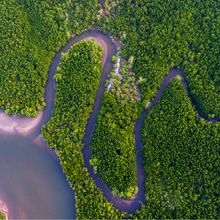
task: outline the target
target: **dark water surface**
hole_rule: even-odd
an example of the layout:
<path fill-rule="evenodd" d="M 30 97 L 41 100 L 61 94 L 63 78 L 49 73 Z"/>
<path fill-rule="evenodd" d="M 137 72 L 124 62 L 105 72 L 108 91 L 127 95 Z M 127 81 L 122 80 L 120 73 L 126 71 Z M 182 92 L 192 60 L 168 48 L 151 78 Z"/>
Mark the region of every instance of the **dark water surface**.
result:
<path fill-rule="evenodd" d="M 20 218 L 33 219 L 31 218 L 39 219 L 75 218 L 74 192 L 70 188 L 66 180 L 65 176 L 62 172 L 61 167 L 54 151 L 45 146 L 41 146 L 33 143 L 33 141 L 26 138 L 14 136 L 0 136 L 0 199 L 6 203 L 9 211 L 9 219 Z"/>

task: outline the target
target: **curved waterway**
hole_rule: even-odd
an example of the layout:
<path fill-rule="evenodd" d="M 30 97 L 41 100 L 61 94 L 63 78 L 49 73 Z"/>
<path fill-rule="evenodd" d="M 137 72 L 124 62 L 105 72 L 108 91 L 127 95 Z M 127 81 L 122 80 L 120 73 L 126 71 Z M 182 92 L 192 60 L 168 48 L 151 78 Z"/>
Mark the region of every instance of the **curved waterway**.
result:
<path fill-rule="evenodd" d="M 145 174 L 143 166 L 141 153 L 142 147 L 140 132 L 143 120 L 146 115 L 158 101 L 171 80 L 173 80 L 177 75 L 181 77 L 182 83 L 188 92 L 187 84 L 181 72 L 177 69 L 172 69 L 164 79 L 153 101 L 149 106 L 148 110 L 144 110 L 140 118 L 136 121 L 134 134 L 136 139 L 137 177 L 138 192 L 130 199 L 125 200 L 113 195 L 111 191 L 103 181 L 94 173 L 93 168 L 89 162 L 91 155 L 90 145 L 92 136 L 101 106 L 107 78 L 113 68 L 113 64 L 111 60 L 112 56 L 117 54 L 117 47 L 110 37 L 101 33 L 102 32 L 94 30 L 92 31 L 86 31 L 80 35 L 70 39 L 64 47 L 60 51 L 55 54 L 50 67 L 45 92 L 45 99 L 47 106 L 45 107 L 41 121 L 37 127 L 28 138 L 18 137 L 20 136 L 0 137 L 0 172 L 3 176 L 0 180 L 0 197 L 8 205 L 9 213 L 9 218 L 74 218 L 75 216 L 73 191 L 69 188 L 65 177 L 57 160 L 55 153 L 44 145 L 40 146 L 35 144 L 31 141 L 40 135 L 42 126 L 48 122 L 53 114 L 55 91 L 56 87 L 54 78 L 57 68 L 61 62 L 61 53 L 67 52 L 69 48 L 77 42 L 86 39 L 94 39 L 104 47 L 104 51 L 102 75 L 96 97 L 92 112 L 87 123 L 86 131 L 83 140 L 84 147 L 83 152 L 86 167 L 97 185 L 102 191 L 107 200 L 120 210 L 129 212 L 130 213 L 140 208 L 142 203 L 145 202 L 145 189 L 144 185 L 145 179 Z M 209 119 L 205 118 L 201 111 L 197 109 L 198 117 L 204 118 L 208 121 L 215 123 L 218 119 Z"/>

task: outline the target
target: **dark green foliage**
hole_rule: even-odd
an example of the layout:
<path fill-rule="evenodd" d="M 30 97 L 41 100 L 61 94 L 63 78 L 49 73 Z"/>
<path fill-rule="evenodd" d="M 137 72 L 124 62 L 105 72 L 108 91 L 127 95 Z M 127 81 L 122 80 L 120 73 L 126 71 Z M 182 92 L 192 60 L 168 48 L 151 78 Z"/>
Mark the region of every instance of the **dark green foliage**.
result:
<path fill-rule="evenodd" d="M 99 26 L 109 31 L 113 36 L 117 36 L 124 44 L 123 51 L 123 56 L 128 59 L 131 55 L 135 57 L 133 68 L 134 72 L 146 79 L 146 82 L 141 85 L 143 98 L 147 101 L 154 96 L 165 75 L 168 73 L 169 69 L 175 65 L 182 69 L 187 79 L 193 98 L 206 115 L 211 114 L 218 116 L 220 115 L 220 68 L 219 52 L 220 44 L 220 30 L 219 26 L 220 20 L 220 2 L 216 0 L 207 1 L 195 0 L 188 0 L 184 1 L 180 0 L 171 1 L 149 0 L 119 0 L 117 6 L 106 16 L 98 16 Z M 104 12 L 106 7 L 103 7 Z"/>
<path fill-rule="evenodd" d="M 219 183 L 220 161 L 219 149 L 220 143 L 220 123 L 213 125 L 203 119 L 199 119 L 195 110 L 192 106 L 183 86 L 179 80 L 173 80 L 170 84 L 159 102 L 145 118 L 142 133 L 144 147 L 143 152 L 145 165 L 145 169 L 147 174 L 146 185 L 146 198 L 148 202 L 146 204 L 139 213 L 139 218 L 174 219 L 184 218 L 185 219 L 217 219 L 220 215 L 219 209 L 220 187 Z"/>
<path fill-rule="evenodd" d="M 49 123 L 49 125 L 51 124 L 54 133 L 55 131 L 53 126 L 59 122 L 60 127 L 56 133 L 59 134 L 61 129 L 65 133 L 69 135 L 69 138 L 76 143 L 82 140 L 84 129 L 86 125 L 88 118 L 79 115 L 82 114 L 87 116 L 91 111 L 94 100 L 101 76 L 101 68 L 102 70 L 101 61 L 102 53 L 101 48 L 92 41 L 86 42 L 86 41 L 75 45 L 70 51 L 69 53 L 63 54 L 62 61 L 62 65 L 55 76 L 57 82 L 56 99 L 55 103 L 56 107 L 54 116 Z"/>
<path fill-rule="evenodd" d="M 59 50 L 61 46 L 65 44 L 71 33 L 79 33 L 92 24 L 92 19 L 95 15 L 97 11 L 97 1 L 83 1 L 79 0 L 75 2 L 54 0 L 55 1 L 43 0 L 8 0 L 1 2 L 0 8 L 0 61 L 0 108 L 6 110 L 6 113 L 24 115 L 31 117 L 36 116 L 38 111 L 43 109 L 45 105 L 44 98 L 44 90 L 46 83 L 49 66 L 55 51 Z"/>
<path fill-rule="evenodd" d="M 48 68 L 52 58 L 54 51 L 61 47 L 61 45 L 67 40 L 64 22 L 63 20 L 59 21 L 62 28 L 57 28 L 57 22 L 55 18 L 59 13 L 48 3 L 41 1 L 16 1 L 10 0 L 8 1 L 3 1 L 0 6 L 0 40 L 1 38 L 0 45 L 1 50 L 0 61 L 0 108 L 5 109 L 8 114 L 16 114 L 14 113 L 30 116 L 36 116 L 37 112 L 42 109 L 45 104 L 43 96 L 44 96 L 44 88 L 46 84 Z"/>
<path fill-rule="evenodd" d="M 122 64 L 122 76 L 115 76 L 113 84 L 109 92 L 106 91 L 104 95 L 104 100 L 98 118 L 96 128 L 94 132 L 91 145 L 92 157 L 91 163 L 101 179 L 112 189 L 114 194 L 124 198 L 130 198 L 137 190 L 137 182 L 136 153 L 134 131 L 134 121 L 138 118 L 139 114 L 137 106 L 138 94 L 134 76 L 133 73 L 129 73 L 127 67 L 123 61 Z"/>
<path fill-rule="evenodd" d="M 82 142 L 87 122 L 95 99 L 101 76 L 101 72 L 102 66 L 101 62 L 102 56 L 102 49 L 93 41 L 83 41 L 73 46 L 67 54 L 63 55 L 62 63 L 55 77 L 57 81 L 57 85 L 55 105 L 55 111 L 53 116 L 50 121 L 43 130 L 43 136 L 56 151 L 62 164 L 63 171 L 64 171 L 71 186 L 75 191 L 76 197 L 77 218 L 82 219 L 117 218 L 117 216 L 121 216 L 104 197 L 101 191 L 97 187 L 95 183 L 84 166 L 83 156 L 81 151 L 83 147 Z"/>
<path fill-rule="evenodd" d="M 145 104 L 155 95 L 164 77 L 173 66 L 179 67 L 186 77 L 193 100 L 208 117 L 220 116 L 220 61 L 219 57 L 220 39 L 220 2 L 216 0 L 177 0 L 173 1 L 149 0 L 104 0 L 98 10 L 98 0 L 3 0 L 0 5 L 0 108 L 5 110 L 9 114 L 19 114 L 31 117 L 44 107 L 44 92 L 49 66 L 55 51 L 59 50 L 72 33 L 81 33 L 84 29 L 96 26 L 108 31 L 120 40 L 122 48 L 122 56 L 128 60 L 128 67 L 133 69 L 141 86 L 142 97 Z M 219 191 L 219 159 L 220 132 L 219 123 L 213 126 L 198 117 L 189 100 L 180 82 L 175 80 L 171 84 L 157 106 L 147 115 L 143 129 L 145 167 L 147 175 L 146 188 L 146 205 L 133 217 L 144 218 L 219 218 Z M 56 107 L 52 118 L 43 131 L 44 136 L 57 153 L 71 186 L 76 192 L 77 217 L 81 219 L 120 218 L 125 214 L 120 213 L 105 199 L 84 167 L 81 142 L 84 134 L 86 124 L 93 105 L 101 73 L 101 49 L 92 42 L 87 43 L 83 42 L 75 46 L 68 54 L 63 56 L 63 62 L 56 76 L 57 84 Z M 136 176 L 135 150 L 133 133 L 134 122 L 140 114 L 137 98 L 137 87 L 133 75 L 125 75 L 131 71 L 122 66 L 123 82 L 119 76 L 114 76 L 114 83 L 110 91 L 104 93 L 104 102 L 100 112 L 92 144 L 93 160 L 91 161 L 101 178 L 120 196 L 129 197 L 135 190 Z M 97 24 L 93 23 L 96 16 Z"/>

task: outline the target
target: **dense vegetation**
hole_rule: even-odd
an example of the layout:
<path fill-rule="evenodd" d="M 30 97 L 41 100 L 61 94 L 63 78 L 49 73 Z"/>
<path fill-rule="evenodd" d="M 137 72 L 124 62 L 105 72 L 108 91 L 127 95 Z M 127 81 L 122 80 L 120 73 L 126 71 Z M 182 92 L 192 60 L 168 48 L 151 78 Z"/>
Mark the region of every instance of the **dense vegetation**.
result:
<path fill-rule="evenodd" d="M 59 28 L 57 28 L 57 24 L 55 19 L 56 15 L 59 15 L 59 11 L 51 10 L 49 4 L 38 1 L 29 2 L 21 1 L 3 1 L 0 6 L 0 14 L 1 18 L 0 23 L 0 39 L 1 37 L 0 46 L 1 50 L 0 61 L 0 108 L 6 109 L 6 113 L 10 114 L 15 113 L 29 116 L 35 116 L 40 109 L 41 111 L 45 104 L 43 96 L 46 83 L 48 68 L 53 55 L 53 51 L 61 47 L 67 38 L 65 35 L 65 27 L 62 20 Z"/>
<path fill-rule="evenodd" d="M 186 78 L 193 101 L 209 117 L 220 117 L 220 62 L 219 58 L 220 38 L 220 2 L 216 0 L 203 1 L 199 0 L 169 0 L 165 1 L 155 0 L 110 0 L 100 1 L 100 9 L 97 0 L 52 0 L 3 0 L 0 5 L 0 108 L 6 110 L 6 113 L 34 116 L 45 106 L 44 93 L 49 66 L 54 53 L 63 46 L 72 33 L 80 33 L 87 28 L 97 27 L 108 31 L 119 40 L 122 47 L 122 56 L 129 61 L 122 64 L 122 77 L 111 75 L 115 80 L 109 92 L 105 92 L 103 102 L 92 141 L 92 163 L 98 174 L 117 195 L 128 198 L 136 191 L 136 170 L 134 136 L 134 122 L 140 114 L 136 80 L 140 83 L 143 104 L 147 104 L 155 95 L 164 77 L 172 67 L 177 66 L 182 70 Z M 220 131 L 219 124 L 213 125 L 198 118 L 180 82 L 175 80 L 171 84 L 158 104 L 146 117 L 143 128 L 144 154 L 145 169 L 147 174 L 146 187 L 146 198 L 148 202 L 132 217 L 143 218 L 219 218 L 219 161 Z M 122 218 L 125 213 L 120 213 L 104 198 L 85 168 L 81 148 L 86 124 L 93 105 L 100 78 L 102 50 L 93 41 L 79 43 L 71 49 L 68 54 L 63 55 L 63 62 L 56 76 L 57 83 L 56 106 L 53 117 L 43 130 L 44 137 L 56 151 L 71 186 L 76 193 L 77 218 Z M 135 81 L 132 71 L 136 73 Z"/>
<path fill-rule="evenodd" d="M 144 145 L 143 150 L 145 169 L 147 174 L 146 185 L 146 195 L 147 203 L 138 214 L 138 218 L 175 219 L 183 218 L 186 219 L 215 219 L 219 218 L 220 214 L 219 206 L 220 202 L 220 186 L 219 184 L 220 178 L 219 174 L 220 170 L 220 156 L 219 152 L 220 140 L 220 123 L 213 125 L 203 119 L 199 119 L 195 110 L 192 106 L 183 86 L 179 80 L 173 80 L 170 84 L 158 104 L 149 112 L 144 121 L 142 132 L 143 143 Z"/>
<path fill-rule="evenodd" d="M 102 107 L 99 114 L 95 131 L 94 131 L 91 145 L 92 157 L 91 162 L 99 176 L 112 190 L 114 194 L 124 198 L 130 198 L 137 190 L 137 178 L 136 157 L 136 153 L 134 131 L 134 123 L 138 118 L 139 114 L 137 106 L 138 96 L 137 86 L 135 82 L 135 77 L 133 73 L 128 71 L 128 65 L 122 60 L 121 75 L 115 75 L 113 71 L 111 75 L 113 82 L 110 92 L 106 91 L 104 95 Z"/>
<path fill-rule="evenodd" d="M 207 1 L 193 0 L 188 0 L 184 1 L 180 0 L 171 1 L 149 0 L 120 0 L 118 1 L 106 1 L 98 15 L 99 26 L 107 30 L 113 35 L 118 37 L 124 43 L 123 53 L 124 57 L 128 58 L 134 55 L 134 64 L 133 69 L 137 74 L 138 77 L 142 77 L 147 80 L 141 87 L 142 94 L 146 102 L 154 96 L 163 78 L 173 66 L 178 66 L 184 73 L 188 82 L 193 99 L 206 115 L 213 114 L 209 117 L 220 116 L 220 71 L 219 67 L 220 63 L 219 57 L 220 39 L 219 40 L 220 30 L 219 26 L 220 18 L 220 2 L 215 0 Z M 118 2 L 117 6 L 114 5 Z"/>
<path fill-rule="evenodd" d="M 34 117 L 45 105 L 43 95 L 47 76 L 47 72 L 53 53 L 63 45 L 71 33 L 79 33 L 85 29 L 95 26 L 100 26 L 103 30 L 107 30 L 124 42 L 123 54 L 127 58 L 134 56 L 134 71 L 140 76 L 147 80 L 142 86 L 142 93 L 146 102 L 154 96 L 163 78 L 172 66 L 176 65 L 184 71 L 194 100 L 203 111 L 211 117 L 220 116 L 220 93 L 219 86 L 220 78 L 219 61 L 218 57 L 220 41 L 218 36 L 220 29 L 218 28 L 220 16 L 218 8 L 220 3 L 214 0 L 210 1 L 188 0 L 183 2 L 179 0 L 163 2 L 163 8 L 158 0 L 103 1 L 98 12 L 98 1 L 94 0 L 86 1 L 63 1 L 57 0 L 53 1 L 27 0 L 10 0 L 1 2 L 0 11 L 1 18 L 0 43 L 1 52 L 0 81 L 0 108 L 5 109 L 8 114 L 15 113 Z"/>
<path fill-rule="evenodd" d="M 57 0 L 53 1 L 31 0 L 26 1 L 20 0 L 8 0 L 1 2 L 0 8 L 0 48 L 1 52 L 0 57 L 0 108 L 6 110 L 6 114 L 19 114 L 29 116 L 27 117 L 35 116 L 39 110 L 42 110 L 46 103 L 44 101 L 44 90 L 46 83 L 49 66 L 55 51 L 59 50 L 66 42 L 71 33 L 81 32 L 87 27 L 92 24 L 92 19 L 96 14 L 97 1 L 74 1 L 74 5 L 71 1 L 61 1 Z"/>
<path fill-rule="evenodd" d="M 83 156 L 81 151 L 83 147 L 82 142 L 88 118 L 92 109 L 101 77 L 102 63 L 101 65 L 102 52 L 101 48 L 93 41 L 83 41 L 73 46 L 68 53 L 63 55 L 62 62 L 58 72 L 55 77 L 57 81 L 57 85 L 55 105 L 55 111 L 53 116 L 50 121 L 43 130 L 43 137 L 49 142 L 50 146 L 56 150 L 64 171 L 71 186 L 75 190 L 76 198 L 77 218 L 82 219 L 88 219 L 111 218 L 115 218 L 118 213 L 104 197 L 101 191 L 97 187 L 95 183 L 84 166 Z"/>

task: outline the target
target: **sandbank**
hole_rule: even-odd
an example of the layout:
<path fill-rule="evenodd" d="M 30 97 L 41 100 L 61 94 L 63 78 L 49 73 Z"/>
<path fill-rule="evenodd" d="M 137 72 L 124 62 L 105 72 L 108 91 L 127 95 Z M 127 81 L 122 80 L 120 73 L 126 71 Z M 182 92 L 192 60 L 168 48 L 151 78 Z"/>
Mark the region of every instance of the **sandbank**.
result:
<path fill-rule="evenodd" d="M 12 135 L 17 134 L 25 136 L 28 135 L 37 127 L 41 120 L 43 116 L 43 111 L 41 111 L 39 112 L 37 117 L 33 118 L 22 117 L 14 116 L 9 116 L 3 111 L 1 111 L 0 114 L 0 133 L 5 134 L 10 134 Z"/>

